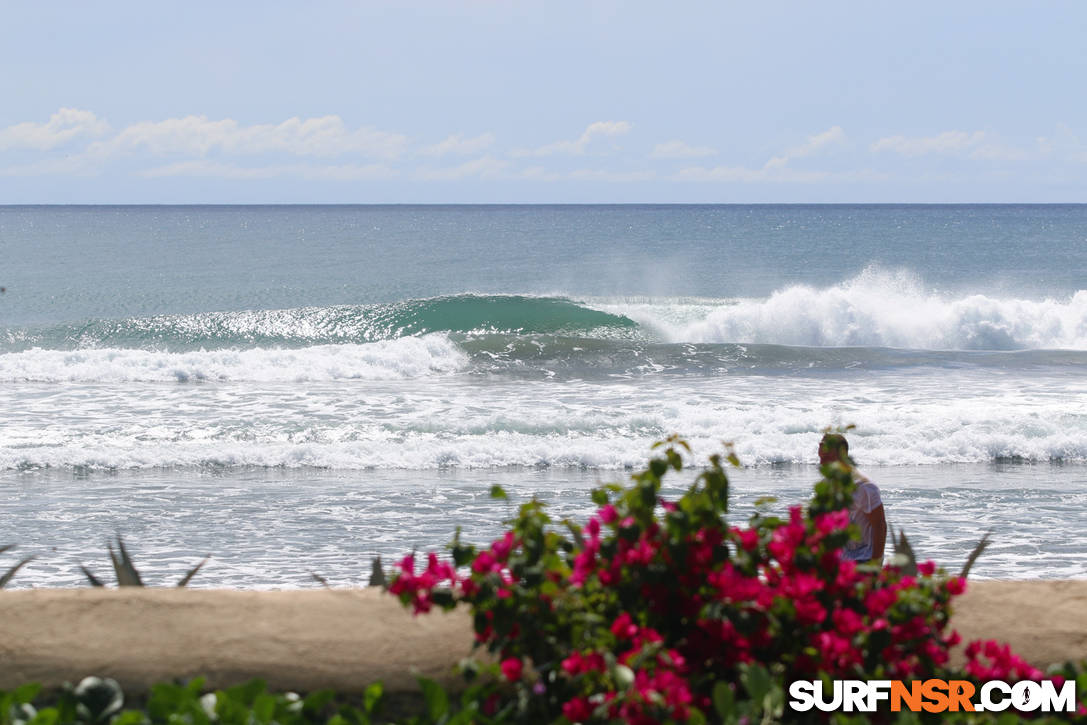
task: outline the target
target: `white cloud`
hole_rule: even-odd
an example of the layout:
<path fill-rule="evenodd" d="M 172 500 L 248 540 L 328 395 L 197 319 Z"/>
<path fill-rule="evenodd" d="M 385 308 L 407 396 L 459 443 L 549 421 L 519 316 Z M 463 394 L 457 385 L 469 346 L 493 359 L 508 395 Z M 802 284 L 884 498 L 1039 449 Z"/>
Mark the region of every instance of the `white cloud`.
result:
<path fill-rule="evenodd" d="M 451 135 L 439 143 L 422 148 L 419 153 L 425 156 L 441 157 L 447 155 L 470 155 L 479 153 L 492 145 L 496 139 L 492 133 L 485 133 L 471 138 L 465 138 L 458 134 Z"/>
<path fill-rule="evenodd" d="M 380 163 L 362 165 L 358 164 L 345 164 L 321 166 L 307 166 L 301 169 L 300 175 L 305 179 L 339 181 L 381 180 L 400 176 L 400 172 Z"/>
<path fill-rule="evenodd" d="M 942 154 L 960 152 L 980 145 L 987 138 L 984 131 L 976 131 L 972 133 L 960 131 L 946 131 L 935 136 L 927 137 L 906 137 L 900 135 L 882 138 L 873 143 L 870 148 L 873 152 L 889 151 L 905 156 L 918 156 L 932 154 Z"/>
<path fill-rule="evenodd" d="M 774 182 L 811 183 L 826 180 L 829 176 L 829 172 L 811 171 L 801 171 L 780 167 L 765 167 L 758 170 L 740 166 L 717 166 L 712 168 L 700 167 L 692 167 L 683 169 L 675 174 L 673 178 L 680 181 L 715 182 Z"/>
<path fill-rule="evenodd" d="M 402 153 L 407 143 L 407 136 L 380 131 L 367 126 L 350 130 L 339 116 L 331 115 L 306 119 L 292 118 L 277 124 L 243 125 L 232 119 L 212 120 L 204 116 L 190 116 L 130 125 L 108 141 L 92 144 L 88 151 L 93 155 L 107 156 L 117 152 L 141 150 L 160 155 L 179 154 L 203 156 L 213 151 L 219 151 L 225 154 L 248 155 L 277 152 L 303 156 L 329 157 L 347 154 L 357 154 L 379 158 L 394 158 Z"/>
<path fill-rule="evenodd" d="M 681 170 L 669 178 L 679 181 L 714 182 L 775 183 L 815 183 L 834 178 L 844 178 L 848 175 L 823 171 L 793 169 L 789 165 L 793 160 L 814 155 L 829 147 L 846 142 L 846 135 L 842 128 L 836 125 L 820 133 L 809 136 L 804 143 L 790 148 L 772 157 L 760 168 L 720 165 L 713 167 L 689 167 Z"/>
<path fill-rule="evenodd" d="M 1049 137 L 1038 137 L 1037 143 L 1042 154 L 1059 156 L 1063 159 L 1079 162 L 1087 162 L 1087 144 L 1081 141 L 1077 134 L 1066 123 L 1058 123 L 1055 136 Z"/>
<path fill-rule="evenodd" d="M 0 129 L 0 151 L 12 149 L 50 150 L 69 142 L 79 137 L 94 137 L 103 135 L 109 131 L 109 124 L 98 118 L 93 112 L 71 108 L 60 108 L 46 123 L 24 122 Z"/>
<path fill-rule="evenodd" d="M 719 152 L 712 147 L 702 146 L 692 146 L 680 140 L 672 140 L 656 145 L 650 155 L 651 158 L 662 159 L 682 159 L 706 157 L 715 155 Z"/>
<path fill-rule="evenodd" d="M 916 137 L 894 136 L 882 138 L 872 144 L 870 148 L 873 152 L 890 151 L 906 157 L 915 157 L 927 155 L 950 155 L 985 161 L 1024 161 L 1035 160 L 1050 154 L 1053 150 L 1049 139 L 1043 137 L 1037 138 L 1032 146 L 1022 147 L 1007 143 L 994 133 L 983 131 L 967 132 L 954 130 L 927 137 Z"/>
<path fill-rule="evenodd" d="M 27 177 L 57 175 L 72 176 L 89 176 L 97 174 L 97 169 L 86 161 L 83 156 L 67 156 L 58 158 L 48 158 L 29 163 L 0 167 L 0 176 L 7 177 Z"/>
<path fill-rule="evenodd" d="M 1055 133 L 1048 136 L 1040 136 L 1035 139 L 1035 143 L 1038 157 L 1050 157 L 1057 161 L 1087 162 L 1087 146 L 1067 123 L 1057 123 Z"/>
<path fill-rule="evenodd" d="M 613 137 L 628 133 L 632 129 L 632 124 L 626 121 L 599 121 L 591 124 L 587 127 L 578 139 L 558 141 L 532 150 L 522 149 L 513 152 L 513 156 L 547 156 L 559 154 L 572 155 L 581 155 L 586 153 L 587 147 L 596 139 L 602 137 Z"/>
<path fill-rule="evenodd" d="M 1025 161 L 1037 158 L 1043 153 L 1040 143 L 1037 151 L 1025 149 L 995 141 L 991 143 L 985 143 L 979 146 L 970 153 L 970 158 L 979 160 L 1002 161 Z"/>
<path fill-rule="evenodd" d="M 628 183 L 626 182 L 648 181 L 653 179 L 655 175 L 653 171 L 614 172 L 605 170 L 583 169 L 579 169 L 569 173 L 568 178 L 578 180 L 600 181 Z"/>
<path fill-rule="evenodd" d="M 836 125 L 821 133 L 810 136 L 805 143 L 788 149 L 781 154 L 773 157 L 764 165 L 766 169 L 784 167 L 791 161 L 795 159 L 810 156 L 830 146 L 843 143 L 846 137 L 842 128 Z"/>
<path fill-rule="evenodd" d="M 688 167 L 671 176 L 669 180 L 688 182 L 719 182 L 807 184 L 829 182 L 883 181 L 889 178 L 886 174 L 873 172 L 867 169 L 835 172 L 799 170 L 786 167 L 766 167 L 755 169 L 739 166 L 718 166 L 710 168 L 702 167 Z"/>
<path fill-rule="evenodd" d="M 493 178 L 502 174 L 508 166 L 508 162 L 488 156 L 469 161 L 454 167 L 429 169 L 423 169 L 418 174 L 418 178 L 431 181 L 442 181 L 457 180 L 470 177 Z"/>
<path fill-rule="evenodd" d="M 551 171 L 542 166 L 537 165 L 522 169 L 516 176 L 520 178 L 533 181 L 557 181 L 563 178 L 561 174 Z"/>
<path fill-rule="evenodd" d="M 323 180 L 342 181 L 384 179 L 396 176 L 397 172 L 382 164 L 356 165 L 352 164 L 332 165 L 287 164 L 258 167 L 244 167 L 233 164 L 202 160 L 193 160 L 180 162 L 147 170 L 140 174 L 147 178 L 178 177 L 195 177 L 250 180 L 290 177 L 312 180 Z"/>

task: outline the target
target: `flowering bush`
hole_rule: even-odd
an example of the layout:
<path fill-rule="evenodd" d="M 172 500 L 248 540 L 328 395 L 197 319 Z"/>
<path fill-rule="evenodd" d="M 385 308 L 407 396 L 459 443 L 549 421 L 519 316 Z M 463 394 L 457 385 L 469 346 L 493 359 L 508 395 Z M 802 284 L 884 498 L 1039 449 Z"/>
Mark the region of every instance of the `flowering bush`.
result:
<path fill-rule="evenodd" d="M 668 501 L 660 495 L 662 479 L 670 471 L 682 471 L 687 444 L 673 437 L 626 488 L 611 484 L 592 493 L 597 510 L 583 526 L 568 520 L 555 528 L 540 501 L 523 503 L 505 534 L 483 550 L 460 542 L 459 531 L 451 545 L 452 564 L 430 553 L 421 572 L 413 555 L 404 558 L 389 590 L 418 613 L 465 603 L 471 607 L 476 641 L 498 659 L 500 676 L 511 683 L 506 697 L 491 710 L 525 722 L 631 722 L 703 721 L 707 716 L 724 720 L 743 714 L 776 719 L 784 714 L 784 684 L 796 679 L 908 679 L 943 672 L 959 635 L 948 630 L 951 596 L 963 592 L 964 579 L 947 576 L 930 562 L 911 567 L 898 560 L 883 568 L 843 560 L 842 548 L 856 533 L 847 512 L 855 486 L 850 468 L 836 462 L 824 467 L 808 506 L 791 508 L 787 519 L 756 513 L 743 527 L 728 523 L 729 482 L 723 464 L 736 456 L 715 456 L 680 498 Z M 969 673 L 976 677 L 1036 678 L 1042 675 L 991 642 L 968 647 Z"/>

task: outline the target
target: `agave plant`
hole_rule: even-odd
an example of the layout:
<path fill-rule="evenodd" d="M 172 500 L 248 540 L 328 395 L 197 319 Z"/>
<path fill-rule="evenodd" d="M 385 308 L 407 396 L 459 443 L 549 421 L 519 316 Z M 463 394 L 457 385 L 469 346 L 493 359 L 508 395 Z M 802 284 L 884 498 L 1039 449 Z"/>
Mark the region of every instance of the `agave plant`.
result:
<path fill-rule="evenodd" d="M 387 584 L 380 556 L 372 557 L 372 567 L 370 576 L 368 580 L 367 586 L 372 587 L 380 587 L 385 588 Z M 327 589 L 332 589 L 330 582 L 324 577 L 311 571 L 310 577 L 315 581 Z"/>
<path fill-rule="evenodd" d="M 917 558 L 908 540 L 904 531 L 899 529 L 897 537 L 892 533 L 892 539 L 894 546 L 895 563 L 902 568 L 903 572 L 908 575 L 917 575 Z M 984 534 L 969 555 L 960 572 L 959 576 L 965 579 L 976 561 L 990 544 L 991 531 Z"/>
<path fill-rule="evenodd" d="M 34 559 L 34 555 L 23 559 L 11 567 L 4 573 L 0 577 L 0 588 L 3 588 L 15 575 L 22 567 Z M 0 546 L 0 554 L 16 547 L 14 544 Z"/>
<path fill-rule="evenodd" d="M 380 556 L 377 556 L 372 559 L 372 567 L 371 574 L 368 581 L 368 586 L 373 587 L 386 587 L 387 583 Z"/>
<path fill-rule="evenodd" d="M 75 702 L 75 710 L 80 722 L 95 725 L 99 723 L 108 723 L 114 720 L 114 716 L 120 712 L 124 704 L 124 696 L 122 688 L 117 681 L 111 678 L 92 677 L 83 678 L 75 688 L 71 690 L 71 695 Z"/>
<path fill-rule="evenodd" d="M 107 542 L 108 551 L 115 573 L 118 586 L 129 586 L 144 587 L 145 585 L 128 552 L 119 533 L 116 538 L 116 551 L 112 542 Z M 185 587 L 193 577 L 204 565 L 211 556 L 206 556 L 177 583 L 176 587 Z M 100 579 L 84 566 L 80 564 L 80 568 L 93 587 L 104 587 L 105 585 Z"/>

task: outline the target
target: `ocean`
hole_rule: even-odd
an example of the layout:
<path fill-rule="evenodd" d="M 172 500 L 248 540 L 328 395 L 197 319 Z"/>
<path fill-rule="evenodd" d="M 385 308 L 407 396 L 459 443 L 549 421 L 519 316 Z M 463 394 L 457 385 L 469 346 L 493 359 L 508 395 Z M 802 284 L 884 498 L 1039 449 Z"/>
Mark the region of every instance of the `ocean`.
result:
<path fill-rule="evenodd" d="M 761 496 L 775 495 L 779 509 L 804 501 L 817 477 L 816 446 L 825 427 L 852 424 L 851 449 L 861 469 L 881 487 L 891 527 L 906 531 L 917 553 L 955 571 L 986 530 L 995 542 L 974 567 L 977 578 L 1087 578 L 1087 205 L 710 205 L 614 206 L 0 206 L 0 501 L 0 542 L 20 545 L 0 558 L 4 569 L 16 553 L 39 555 L 8 586 L 81 586 L 80 564 L 107 574 L 106 539 L 120 532 L 149 583 L 171 583 L 207 553 L 213 556 L 193 587 L 288 588 L 365 582 L 371 556 L 440 548 L 462 524 L 466 538 L 482 542 L 498 533 L 512 506 L 487 497 L 496 482 L 518 500 L 539 496 L 561 517 L 590 513 L 589 489 L 622 479 L 647 460 L 653 442 L 676 432 L 690 440 L 697 461 L 731 441 L 745 467 L 733 471 L 734 515 L 740 522 Z M 669 483 L 677 492 L 691 477 Z"/>

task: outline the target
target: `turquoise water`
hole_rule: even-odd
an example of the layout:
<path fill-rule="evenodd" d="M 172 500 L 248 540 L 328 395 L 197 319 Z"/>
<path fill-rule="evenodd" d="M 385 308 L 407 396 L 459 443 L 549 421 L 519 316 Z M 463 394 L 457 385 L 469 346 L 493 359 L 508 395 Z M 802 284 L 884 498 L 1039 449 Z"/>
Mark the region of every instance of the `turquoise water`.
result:
<path fill-rule="evenodd" d="M 873 479 L 887 482 L 888 513 L 948 563 L 963 557 L 983 520 L 1015 544 L 993 550 L 977 570 L 983 577 L 1087 576 L 1084 493 L 1087 486 L 1087 205 L 1033 206 L 0 207 L 0 400 L 0 486 L 8 491 L 0 510 L 25 549 L 56 550 L 61 564 L 37 563 L 23 583 L 76 584 L 76 561 L 100 558 L 101 540 L 115 529 L 131 536 L 149 563 L 211 552 L 225 562 L 202 573 L 206 585 L 299 586 L 283 568 L 313 552 L 328 576 L 348 577 L 359 557 L 441 544 L 464 515 L 474 516 L 479 537 L 497 531 L 502 515 L 468 505 L 494 481 L 581 512 L 586 489 L 643 463 L 653 440 L 680 431 L 704 456 L 731 440 L 748 466 L 736 495 L 753 499 L 765 488 L 799 501 L 812 476 L 818 435 L 826 425 L 855 424 L 854 452 Z M 239 546 L 231 521 L 254 522 L 251 545 Z M 374 534 L 371 517 L 395 524 Z"/>

